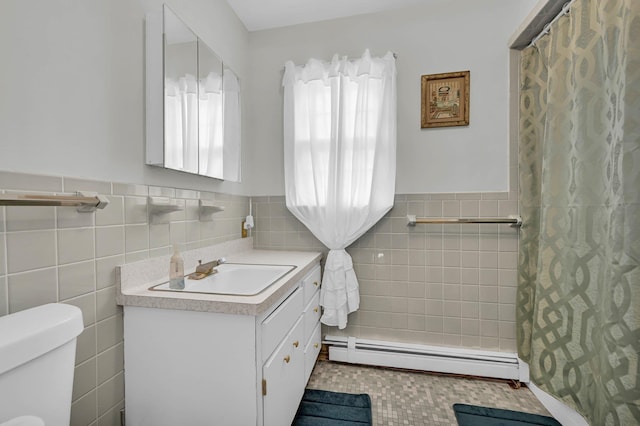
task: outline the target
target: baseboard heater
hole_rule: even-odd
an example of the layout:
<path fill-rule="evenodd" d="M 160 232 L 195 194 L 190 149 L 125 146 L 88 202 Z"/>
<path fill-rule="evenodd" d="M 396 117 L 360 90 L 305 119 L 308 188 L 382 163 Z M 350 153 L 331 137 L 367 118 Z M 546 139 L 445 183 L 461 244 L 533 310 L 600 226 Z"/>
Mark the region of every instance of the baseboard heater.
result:
<path fill-rule="evenodd" d="M 412 344 L 361 339 L 353 337 L 332 336 L 327 335 L 323 342 L 329 349 L 329 359 L 334 361 L 379 366 L 476 376 L 505 379 L 528 382 L 528 367 L 520 361 L 515 353 L 496 352 Z"/>

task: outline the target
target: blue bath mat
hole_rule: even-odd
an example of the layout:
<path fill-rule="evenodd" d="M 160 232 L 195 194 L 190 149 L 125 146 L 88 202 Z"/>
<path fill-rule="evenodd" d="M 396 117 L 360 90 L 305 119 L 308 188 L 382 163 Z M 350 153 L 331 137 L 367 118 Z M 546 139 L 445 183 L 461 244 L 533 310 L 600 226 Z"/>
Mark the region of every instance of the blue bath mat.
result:
<path fill-rule="evenodd" d="M 310 389 L 306 389 L 294 420 L 291 426 L 359 426 L 372 425 L 371 400 L 368 394 L 355 394 L 341 393 Z"/>
<path fill-rule="evenodd" d="M 485 407 L 462 404 L 454 404 L 453 407 L 459 426 L 561 426 L 560 423 L 551 417 L 521 412 L 516 411 Z"/>

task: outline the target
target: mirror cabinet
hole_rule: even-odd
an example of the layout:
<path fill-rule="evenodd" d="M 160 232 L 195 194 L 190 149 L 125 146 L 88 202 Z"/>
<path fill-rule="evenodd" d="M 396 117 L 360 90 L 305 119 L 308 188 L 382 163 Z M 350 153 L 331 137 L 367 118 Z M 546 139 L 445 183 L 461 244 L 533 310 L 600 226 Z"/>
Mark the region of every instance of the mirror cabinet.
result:
<path fill-rule="evenodd" d="M 240 111 L 240 84 L 237 75 L 165 4 L 161 14 L 147 14 L 146 31 L 146 101 L 147 135 L 146 160 L 148 164 L 229 181 L 240 181 L 241 116 Z"/>

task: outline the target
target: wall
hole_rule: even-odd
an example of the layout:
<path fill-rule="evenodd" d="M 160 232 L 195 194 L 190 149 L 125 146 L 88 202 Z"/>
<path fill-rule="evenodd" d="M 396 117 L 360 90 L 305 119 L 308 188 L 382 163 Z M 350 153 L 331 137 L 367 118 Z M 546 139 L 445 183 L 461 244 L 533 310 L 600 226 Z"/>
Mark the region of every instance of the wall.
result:
<path fill-rule="evenodd" d="M 0 92 L 0 191 L 68 192 L 83 189 L 108 194 L 113 203 L 104 211 L 81 215 L 68 208 L 0 207 L 0 315 L 54 301 L 76 304 L 84 311 L 85 329 L 79 339 L 72 412 L 72 425 L 118 424 L 117 415 L 123 403 L 122 350 L 122 314 L 114 299 L 113 266 L 151 256 L 168 255 L 170 242 L 200 245 L 239 237 L 239 219 L 246 214 L 247 198 L 222 193 L 262 195 L 256 201 L 256 246 L 267 248 L 317 249 L 321 247 L 300 223 L 290 218 L 283 203 L 281 70 L 287 58 L 301 63 L 311 56 L 327 58 L 337 51 L 355 57 L 368 47 L 375 53 L 398 52 L 399 92 L 398 196 L 393 212 L 350 249 L 362 282 L 362 312 L 351 316 L 348 331 L 361 336 L 407 339 L 454 345 L 512 349 L 512 336 L 513 230 L 500 228 L 406 228 L 402 218 L 405 212 L 436 214 L 514 212 L 514 185 L 506 185 L 509 174 L 506 116 L 506 39 L 532 0 L 489 0 L 480 7 L 472 0 L 444 1 L 431 6 L 248 34 L 223 0 L 172 0 L 167 3 L 239 74 L 245 89 L 244 112 L 243 184 L 231 184 L 144 165 L 144 11 L 161 6 L 161 0 L 26 0 L 3 0 L 0 4 Z M 421 74 L 461 70 L 472 70 L 472 124 L 470 128 L 419 130 L 419 78 Z M 144 201 L 148 195 L 163 194 L 184 201 L 187 212 L 170 215 L 168 224 L 150 225 Z M 221 199 L 229 208 L 209 224 L 196 219 L 194 207 L 199 196 Z M 445 27 L 448 43 L 429 41 Z"/>
<path fill-rule="evenodd" d="M 88 1 L 66 0 L 2 0 L 0 7 L 0 49 L 3 65 L 0 69 L 0 127 L 3 136 L 0 145 L 0 170 L 90 178 L 126 182 L 243 194 L 249 194 L 247 185 L 230 183 L 144 165 L 144 20 L 145 12 L 160 9 L 164 0 L 98 0 Z M 224 0 L 166 0 L 167 4 L 213 49 L 236 71 L 242 81 L 247 79 L 248 32 Z"/>
<path fill-rule="evenodd" d="M 197 248 L 240 237 L 240 224 L 248 209 L 248 197 L 200 191 L 103 181 L 78 179 L 71 177 L 21 174 L 0 171 L 0 193 L 31 192 L 49 194 L 82 190 L 96 191 L 109 197 L 110 203 L 105 209 L 90 213 L 79 213 L 72 207 L 0 207 L 0 316 L 46 303 L 59 302 L 75 305 L 82 309 L 85 328 L 78 339 L 73 394 L 72 425 L 119 425 L 119 410 L 124 406 L 123 347 L 123 328 L 122 308 L 115 303 L 115 265 L 166 255 L 168 267 L 171 244 L 178 244 L 181 250 Z M 147 206 L 148 195 L 174 197 L 184 210 L 161 216 L 150 216 Z M 225 210 L 208 217 L 213 220 L 199 220 L 199 198 L 212 199 L 225 206 Z"/>
<path fill-rule="evenodd" d="M 247 118 L 252 124 L 247 130 L 253 156 L 257 159 L 249 176 L 253 195 L 284 195 L 282 112 L 282 72 L 285 61 L 292 60 L 297 64 L 303 64 L 311 57 L 329 60 L 334 53 L 358 58 L 367 47 L 374 54 L 381 55 L 390 50 L 398 54 L 398 133 L 396 194 L 509 191 L 508 180 L 508 40 L 517 25 L 531 8 L 536 0 L 490 0 L 479 2 L 475 0 L 443 0 L 412 8 L 250 33 L 250 68 L 260 71 L 251 74 L 248 86 L 251 105 Z M 470 126 L 465 127 L 420 130 L 420 75 L 463 70 L 471 70 Z"/>
<path fill-rule="evenodd" d="M 512 352 L 516 351 L 515 302 L 518 232 L 507 225 L 417 225 L 414 229 L 406 225 L 406 214 L 429 217 L 503 217 L 517 213 L 517 134 L 518 86 L 517 77 L 518 55 L 508 52 L 507 41 L 512 31 L 533 2 L 476 2 L 460 0 L 434 7 L 409 9 L 251 34 L 252 57 L 271 65 L 270 55 L 279 64 L 290 58 L 302 64 L 308 56 L 329 57 L 334 50 L 356 57 L 366 46 L 381 52 L 392 50 L 398 54 L 398 163 L 396 193 L 393 209 L 375 226 L 347 249 L 352 256 L 360 285 L 361 309 L 350 315 L 347 328 L 325 327 L 322 333 L 401 342 Z M 471 69 L 471 127 L 419 130 L 419 74 L 453 71 Z M 256 215 L 255 246 L 259 248 L 326 250 L 304 226 L 286 210 L 280 174 L 272 173 L 272 178 L 253 193 L 268 192 L 269 196 L 253 197 Z M 281 102 L 281 91 L 273 87 L 281 71 L 273 65 L 260 76 L 252 78 L 252 94 L 263 94 L 251 111 L 262 113 L 253 117 L 265 148 L 259 155 L 266 164 L 280 163 L 282 152 L 272 142 L 281 137 L 281 118 L 267 102 Z M 424 40 L 433 39 L 433 29 L 457 27 L 452 21 L 460 21 L 465 34 L 455 32 L 446 41 L 456 46 L 456 55 L 444 54 Z M 492 25 L 496 9 L 501 11 L 501 18 Z M 484 88 L 491 88 L 492 96 L 482 97 Z M 402 22 L 402 26 L 392 26 L 390 22 Z M 472 101 L 486 98 L 488 103 Z"/>
<path fill-rule="evenodd" d="M 347 249 L 353 260 L 360 287 L 361 305 L 358 311 L 349 315 L 347 328 L 323 327 L 323 334 L 328 334 L 400 342 L 515 352 L 515 302 L 517 254 L 517 231 L 507 225 L 418 225 L 414 228 L 406 225 L 406 214 L 414 214 L 420 217 L 486 217 L 505 216 L 518 212 L 514 193 L 476 193 L 472 194 L 397 194 L 393 209 L 369 231 Z M 282 196 L 253 198 L 256 219 L 255 248 L 327 251 L 323 245 L 287 210 Z"/>
<path fill-rule="evenodd" d="M 249 193 L 247 184 L 233 184 L 144 165 L 144 11 L 161 7 L 162 0 L 26 0 L 4 0 L 0 2 L 0 130 L 0 193 L 8 191 L 48 193 L 89 190 L 110 196 L 111 203 L 105 210 L 81 215 L 72 208 L 0 206 L 0 316 L 45 303 L 61 301 L 81 307 L 86 327 L 78 339 L 71 425 L 119 425 L 119 411 L 124 405 L 122 311 L 115 303 L 114 270 L 115 265 L 169 253 L 171 243 L 177 242 L 188 248 L 240 237 L 240 220 L 247 214 L 248 198 L 235 194 Z M 169 5 L 243 78 L 247 80 L 248 33 L 224 0 L 166 0 Z M 165 216 L 165 223 L 150 224 L 146 203 L 147 195 L 164 195 L 177 198 L 186 210 Z M 198 221 L 198 198 L 214 198 L 227 207 L 224 212 L 215 214 L 213 221 Z"/>

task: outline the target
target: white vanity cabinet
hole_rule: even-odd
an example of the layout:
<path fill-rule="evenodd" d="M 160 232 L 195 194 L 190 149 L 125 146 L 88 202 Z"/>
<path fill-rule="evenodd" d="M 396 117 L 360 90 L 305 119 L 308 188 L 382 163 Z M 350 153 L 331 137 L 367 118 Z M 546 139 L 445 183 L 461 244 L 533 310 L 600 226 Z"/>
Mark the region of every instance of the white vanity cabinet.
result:
<path fill-rule="evenodd" d="M 304 332 L 305 337 L 304 342 L 305 372 L 305 383 L 307 382 L 314 366 L 319 353 L 321 349 L 321 334 L 320 319 L 321 315 L 320 298 L 320 292 L 319 290 L 321 281 L 320 272 L 320 268 L 316 268 L 303 282 L 303 287 L 305 308 L 303 312 Z"/>
<path fill-rule="evenodd" d="M 316 260 L 308 272 L 275 303 L 260 315 L 246 315 L 173 309 L 163 309 L 124 305 L 126 422 L 128 426 L 149 425 L 157 426 L 170 425 L 238 425 L 279 426 L 291 424 L 321 347 L 319 294 L 320 280 L 320 266 Z"/>
<path fill-rule="evenodd" d="M 293 419 L 321 347 L 320 330 L 320 309 L 319 302 L 320 268 L 318 264 L 301 282 L 300 287 L 284 302 L 262 322 L 262 356 L 265 361 L 262 368 L 262 385 L 264 425 L 289 425 Z M 274 336 L 276 330 L 282 333 L 283 327 L 274 324 L 293 324 L 284 337 Z M 275 340 L 279 342 L 275 350 L 273 350 Z"/>

